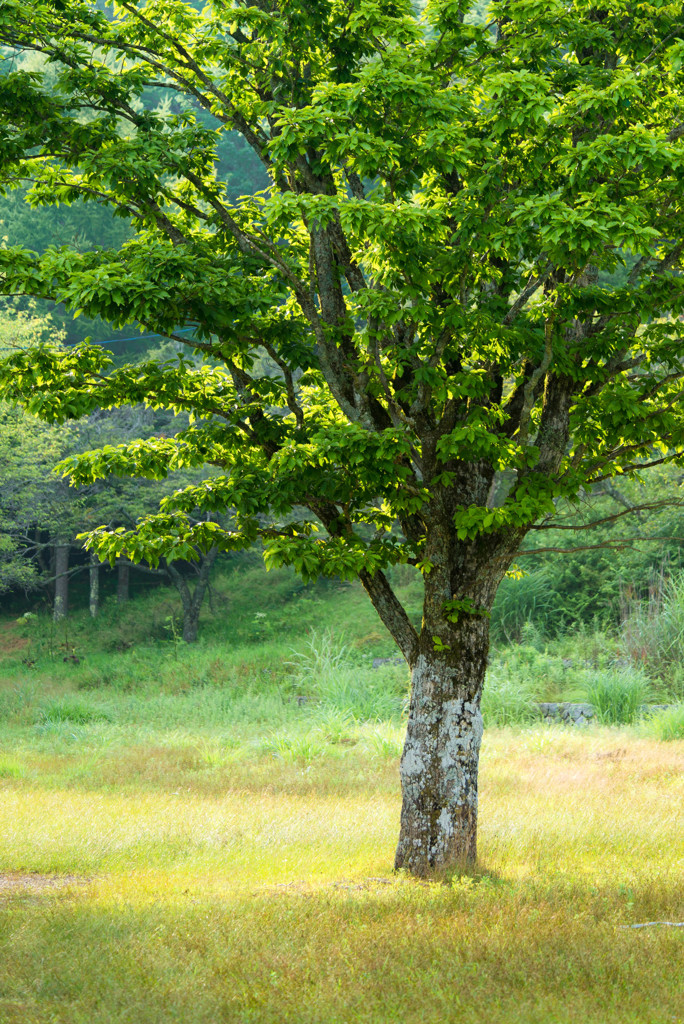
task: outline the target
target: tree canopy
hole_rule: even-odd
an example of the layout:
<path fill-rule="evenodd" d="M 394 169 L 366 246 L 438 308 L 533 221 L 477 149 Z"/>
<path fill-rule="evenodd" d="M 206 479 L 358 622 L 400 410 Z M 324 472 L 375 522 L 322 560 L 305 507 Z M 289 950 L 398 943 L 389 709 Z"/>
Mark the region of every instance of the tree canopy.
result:
<path fill-rule="evenodd" d="M 112 367 L 106 352 L 88 344 L 60 354 L 43 346 L 5 362 L 0 393 L 55 421 L 131 401 L 189 411 L 198 421 L 175 437 L 109 447 L 69 460 L 66 470 L 79 485 L 112 473 L 162 476 L 174 468 L 212 463 L 221 473 L 168 498 L 137 530 L 92 536 L 101 554 L 151 558 L 187 556 L 195 545 L 233 549 L 263 538 L 268 564 L 291 564 L 303 575 L 358 576 L 415 672 L 403 775 L 405 802 L 398 863 L 420 872 L 473 852 L 479 702 L 487 647 L 486 618 L 498 586 L 530 526 L 599 481 L 684 458 L 682 380 L 684 121 L 681 99 L 684 21 L 677 3 L 499 0 L 478 21 L 469 0 L 431 0 L 420 9 L 406 0 L 218 0 L 190 5 L 174 0 L 120 0 L 102 9 L 78 0 L 6 0 L 0 6 L 0 40 L 10 69 L 0 79 L 0 175 L 5 188 L 26 187 L 30 205 L 104 204 L 129 223 L 132 235 L 116 249 L 49 247 L 39 255 L 15 244 L 0 251 L 1 291 L 48 297 L 121 326 L 132 321 L 187 343 L 207 361 Z M 221 144 L 237 131 L 259 159 L 269 185 L 254 195 L 236 197 L 219 158 Z M 381 570 L 394 562 L 411 562 L 426 574 L 423 626 L 412 624 Z M 189 519 L 190 510 L 235 509 L 233 529 Z M 48 57 L 52 87 L 41 70 L 13 69 L 15 57 L 29 50 Z M 142 100 L 159 89 L 170 101 L 150 110 Z"/>

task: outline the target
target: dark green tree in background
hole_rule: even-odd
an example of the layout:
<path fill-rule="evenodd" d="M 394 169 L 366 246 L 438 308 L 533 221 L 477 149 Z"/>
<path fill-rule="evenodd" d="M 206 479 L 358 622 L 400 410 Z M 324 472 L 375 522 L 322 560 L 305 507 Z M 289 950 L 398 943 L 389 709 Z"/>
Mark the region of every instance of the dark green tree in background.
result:
<path fill-rule="evenodd" d="M 81 533 L 105 522 L 110 527 L 133 527 L 138 519 L 158 508 L 160 499 L 178 487 L 199 482 L 207 473 L 197 469 L 177 472 L 164 481 L 110 478 L 75 488 L 53 472 L 56 462 L 87 448 L 159 435 L 172 436 L 187 424 L 188 418 L 137 406 L 108 411 L 94 410 L 89 416 L 61 423 L 48 423 L 15 406 L 0 401 L 0 597 L 17 591 L 50 593 L 55 620 L 68 616 L 71 578 L 88 569 L 90 614 L 95 618 L 99 613 L 101 564 L 95 550 L 83 565 Z M 144 566 L 143 570 L 171 583 L 178 591 L 182 609 L 182 637 L 189 642 L 197 640 L 199 615 L 217 553 L 215 548 L 206 554 L 197 550 L 197 562 L 178 566 L 164 562 L 156 571 Z M 51 317 L 15 310 L 11 313 L 0 311 L 0 357 L 40 342 L 58 348 L 62 339 Z M 119 558 L 117 596 L 120 602 L 128 599 L 130 563 Z"/>
<path fill-rule="evenodd" d="M 532 526 L 601 481 L 683 458 L 682 367 L 684 143 L 683 75 L 684 23 L 679 4 L 557 0 L 499 0 L 478 23 L 469 0 L 433 0 L 420 11 L 406 0 L 217 0 L 193 6 L 173 0 L 121 0 L 103 11 L 78 0 L 2 0 L 0 36 L 9 68 L 0 81 L 0 148 L 4 187 L 25 188 L 34 207 L 85 202 L 112 209 L 132 230 L 120 247 L 82 251 L 71 244 L 35 253 L 15 244 L 0 251 L 1 290 L 55 300 L 119 326 L 132 322 L 187 342 L 208 361 L 113 367 L 102 350 L 86 345 L 65 353 L 39 347 L 5 362 L 0 393 L 55 421 L 131 402 L 188 411 L 198 420 L 177 436 L 100 449 L 68 462 L 71 479 L 82 486 L 113 473 L 159 477 L 176 468 L 213 464 L 220 474 L 173 495 L 134 531 L 94 533 L 90 541 L 101 556 L 174 560 L 217 546 L 226 551 L 263 539 L 267 565 L 291 564 L 307 580 L 320 574 L 358 577 L 412 669 L 412 693 L 401 772 L 403 803 L 396 865 L 421 876 L 475 858 L 481 695 L 488 652 L 488 619 L 497 589 Z M 237 131 L 256 156 L 268 186 L 240 199 L 221 161 L 221 146 Z M 422 624 L 411 622 L 383 571 L 398 561 L 417 565 L 426 581 Z M 28 51 L 46 56 L 52 80 L 17 63 Z M 235 509 L 232 529 L 190 515 Z M 170 100 L 151 109 L 142 100 L 156 89 Z"/>

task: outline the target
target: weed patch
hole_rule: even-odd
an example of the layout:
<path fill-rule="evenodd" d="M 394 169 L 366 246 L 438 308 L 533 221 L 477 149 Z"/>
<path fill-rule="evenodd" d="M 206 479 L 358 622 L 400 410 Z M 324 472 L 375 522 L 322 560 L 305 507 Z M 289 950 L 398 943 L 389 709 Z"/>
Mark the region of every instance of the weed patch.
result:
<path fill-rule="evenodd" d="M 585 697 L 594 707 L 598 719 L 605 724 L 630 724 L 635 722 L 639 716 L 642 706 L 647 704 L 653 697 L 653 688 L 647 677 L 640 670 L 632 669 L 618 672 L 602 671 L 596 672 L 584 691 Z"/>
<path fill-rule="evenodd" d="M 73 697 L 66 697 L 43 702 L 38 708 L 38 714 L 37 725 L 68 723 L 78 725 L 86 725 L 94 722 L 111 721 L 111 716 L 103 708 L 92 706 Z"/>
<path fill-rule="evenodd" d="M 679 704 L 661 711 L 657 711 L 645 720 L 642 731 L 646 735 L 662 741 L 684 740 L 684 704 Z"/>

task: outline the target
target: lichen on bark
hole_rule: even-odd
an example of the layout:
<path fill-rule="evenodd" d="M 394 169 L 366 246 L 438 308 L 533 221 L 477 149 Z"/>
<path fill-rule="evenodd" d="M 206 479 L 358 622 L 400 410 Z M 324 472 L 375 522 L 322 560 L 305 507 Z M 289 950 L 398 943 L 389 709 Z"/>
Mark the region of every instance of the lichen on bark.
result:
<path fill-rule="evenodd" d="M 472 675 L 467 680 L 457 668 L 441 660 L 419 655 L 412 673 L 412 692 L 406 739 L 400 765 L 402 789 L 402 806 L 400 834 L 395 860 L 395 869 L 405 868 L 414 875 L 424 876 L 475 861 L 477 853 L 478 764 L 482 732 L 482 720 L 479 704 L 481 680 Z M 471 698 L 461 695 L 465 689 L 473 691 Z"/>

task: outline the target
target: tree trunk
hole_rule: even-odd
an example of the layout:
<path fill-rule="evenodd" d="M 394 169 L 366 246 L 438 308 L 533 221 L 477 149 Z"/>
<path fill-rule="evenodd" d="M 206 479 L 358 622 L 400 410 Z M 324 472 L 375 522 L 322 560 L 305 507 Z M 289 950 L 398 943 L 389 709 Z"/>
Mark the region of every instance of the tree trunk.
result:
<path fill-rule="evenodd" d="M 421 651 L 413 667 L 410 709 L 405 744 L 400 765 L 402 804 L 400 835 L 395 860 L 395 869 L 405 868 L 412 874 L 423 877 L 475 862 L 477 854 L 478 767 L 483 728 L 480 704 L 488 653 L 488 620 L 483 617 L 467 615 L 451 628 L 452 641 L 448 652 L 434 652 L 432 638 L 421 635 Z"/>
<path fill-rule="evenodd" d="M 54 548 L 55 582 L 53 613 L 54 621 L 58 621 L 66 617 L 68 610 L 68 600 L 69 578 L 68 574 L 70 545 L 61 543 L 57 543 Z"/>
<path fill-rule="evenodd" d="M 437 565 L 426 575 L 422 628 L 418 635 L 393 595 L 382 573 L 360 577 L 383 621 L 392 632 L 411 669 L 411 695 L 405 743 L 400 764 L 402 803 L 400 833 L 395 858 L 395 869 L 404 869 L 416 876 L 440 875 L 476 861 L 477 853 L 478 767 L 483 727 L 480 705 L 489 648 L 489 623 L 488 614 L 503 570 L 504 557 L 492 553 L 479 564 L 472 549 Z M 457 589 L 465 580 L 468 589 Z"/>
<path fill-rule="evenodd" d="M 183 612 L 183 628 L 182 637 L 185 642 L 190 643 L 196 642 L 198 637 L 199 617 L 204 598 L 208 585 L 211 571 L 218 554 L 218 547 L 213 547 L 205 554 L 200 554 L 200 564 L 194 591 L 191 591 L 187 581 L 172 562 L 166 565 L 166 570 L 180 596 Z"/>
<path fill-rule="evenodd" d="M 117 603 L 121 604 L 129 601 L 129 591 L 130 569 L 129 565 L 119 560 L 117 564 L 118 569 L 117 584 Z"/>
<path fill-rule="evenodd" d="M 183 611 L 183 622 L 182 639 L 187 643 L 193 643 L 197 641 L 199 624 L 199 608 L 195 608 L 192 603 L 187 608 L 184 604 Z"/>
<path fill-rule="evenodd" d="M 91 552 L 89 566 L 89 582 L 90 586 L 89 593 L 89 607 L 91 618 L 96 618 L 99 612 L 100 571 L 100 564 L 98 556 L 93 552 Z"/>
<path fill-rule="evenodd" d="M 461 540 L 455 535 L 453 499 L 438 487 L 431 492 L 429 514 L 423 513 L 427 536 L 421 554 L 425 564 L 422 626 L 417 632 L 382 573 L 361 573 L 360 578 L 382 620 L 393 635 L 412 672 L 411 696 L 405 744 L 400 764 L 402 803 L 400 832 L 394 866 L 420 877 L 443 874 L 475 862 L 477 855 L 478 769 L 483 726 L 480 705 L 489 648 L 489 615 L 499 585 L 524 535 L 524 530 L 509 530 Z M 469 503 L 483 508 L 491 486 L 491 474 L 476 474 L 471 464 L 463 493 L 468 494 Z M 433 470 L 429 464 L 424 471 L 428 477 Z"/>

